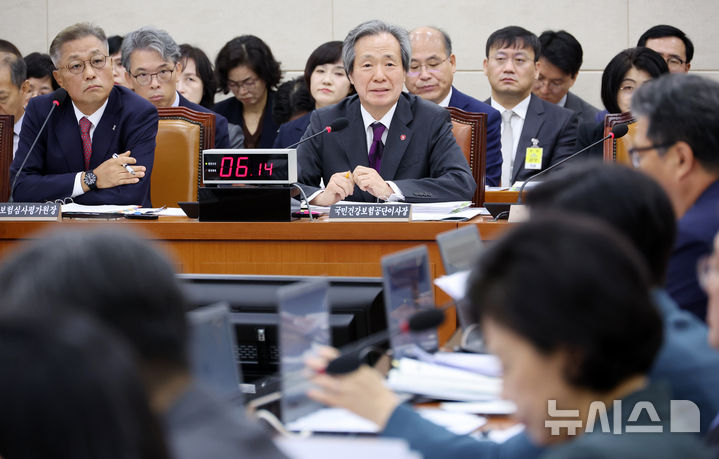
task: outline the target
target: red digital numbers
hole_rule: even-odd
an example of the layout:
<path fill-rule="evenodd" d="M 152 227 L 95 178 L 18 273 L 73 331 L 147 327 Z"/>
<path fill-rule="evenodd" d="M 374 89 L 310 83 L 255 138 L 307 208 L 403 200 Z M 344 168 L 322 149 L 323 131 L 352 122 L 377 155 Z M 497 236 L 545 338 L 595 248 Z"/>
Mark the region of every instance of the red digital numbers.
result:
<path fill-rule="evenodd" d="M 237 166 L 235 173 L 235 176 L 239 178 L 243 178 L 247 176 L 248 172 L 248 167 L 242 163 L 244 159 L 245 160 L 246 160 L 250 159 L 246 156 L 240 156 L 242 157 L 238 157 Z"/>
<path fill-rule="evenodd" d="M 265 171 L 268 171 L 270 176 L 272 175 L 272 173 L 273 163 L 265 163 L 264 166 Z M 268 167 L 269 164 L 269 169 Z"/>
<path fill-rule="evenodd" d="M 244 178 L 254 175 L 248 174 L 249 170 L 249 167 L 254 167 L 251 163 L 249 156 L 241 156 L 237 157 L 237 163 L 235 167 L 235 157 L 231 156 L 224 156 L 221 160 L 219 174 L 220 178 Z M 261 162 L 257 164 L 258 168 L 258 172 L 257 176 L 261 176 L 265 175 L 272 176 L 273 162 Z"/>
<path fill-rule="evenodd" d="M 221 178 L 231 177 L 233 168 L 234 159 L 231 156 L 227 156 L 222 158 L 221 163 L 219 174 Z M 229 167 L 226 168 L 226 162 L 229 161 Z"/>

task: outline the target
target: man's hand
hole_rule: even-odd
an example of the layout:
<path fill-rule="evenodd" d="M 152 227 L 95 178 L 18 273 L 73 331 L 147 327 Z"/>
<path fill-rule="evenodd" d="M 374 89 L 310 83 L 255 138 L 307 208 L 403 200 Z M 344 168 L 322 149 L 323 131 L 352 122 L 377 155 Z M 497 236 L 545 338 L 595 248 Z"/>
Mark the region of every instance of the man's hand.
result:
<path fill-rule="evenodd" d="M 318 195 L 312 200 L 311 204 L 321 206 L 329 206 L 344 199 L 354 192 L 354 183 L 351 175 L 349 171 L 342 172 L 339 172 L 332 175 L 329 182 L 326 186 L 324 191 Z"/>
<path fill-rule="evenodd" d="M 307 395 L 311 398 L 326 405 L 344 408 L 375 423 L 382 430 L 399 403 L 398 397 L 384 385 L 382 376 L 374 369 L 364 365 L 354 372 L 345 375 L 333 376 L 321 373 L 330 361 L 340 355 L 336 349 L 324 347 L 319 350 L 319 355 L 306 360 L 307 367 L 317 375 L 310 380 L 318 387 L 309 390 Z"/>
<path fill-rule="evenodd" d="M 377 198 L 387 200 L 393 192 L 392 188 L 387 183 L 374 168 L 372 168 L 361 166 L 357 166 L 353 172 L 352 175 L 354 182 L 361 190 L 366 191 Z"/>
<path fill-rule="evenodd" d="M 93 171 L 97 177 L 97 185 L 98 189 L 117 187 L 115 186 L 138 183 L 140 178 L 144 177 L 146 169 L 144 166 L 133 166 L 134 175 L 130 174 L 123 165 L 132 165 L 136 164 L 136 159 L 130 156 L 131 151 L 127 151 L 118 155 L 118 158 L 111 158 L 102 163 Z"/>

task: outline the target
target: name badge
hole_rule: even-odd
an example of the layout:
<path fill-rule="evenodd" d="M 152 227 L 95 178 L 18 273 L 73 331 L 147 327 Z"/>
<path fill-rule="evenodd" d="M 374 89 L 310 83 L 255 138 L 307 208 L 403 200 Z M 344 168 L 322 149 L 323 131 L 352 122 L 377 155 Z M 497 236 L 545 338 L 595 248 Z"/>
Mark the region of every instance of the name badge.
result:
<path fill-rule="evenodd" d="M 529 147 L 526 149 L 525 162 L 524 168 L 532 170 L 542 170 L 542 164 L 543 148 L 539 147 L 537 139 L 532 139 L 532 147 Z"/>

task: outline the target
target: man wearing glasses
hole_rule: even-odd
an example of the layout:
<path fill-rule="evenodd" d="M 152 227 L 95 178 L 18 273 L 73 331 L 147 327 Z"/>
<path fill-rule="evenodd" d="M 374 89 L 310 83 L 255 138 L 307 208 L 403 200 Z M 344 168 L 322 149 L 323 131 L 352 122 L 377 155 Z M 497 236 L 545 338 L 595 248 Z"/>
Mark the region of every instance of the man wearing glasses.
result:
<path fill-rule="evenodd" d="M 510 26 L 493 32 L 488 38 L 485 51 L 484 70 L 491 87 L 491 106 L 501 112 L 502 119 L 501 138 L 503 163 L 502 168 L 502 186 L 509 186 L 517 181 L 523 181 L 572 154 L 574 150 L 577 127 L 577 115 L 569 110 L 543 100 L 530 93 L 538 74 L 536 65 L 540 51 L 539 38 L 531 32 L 518 26 Z"/>
<path fill-rule="evenodd" d="M 657 25 L 647 30 L 639 39 L 637 46 L 645 46 L 659 53 L 666 60 L 670 73 L 685 73 L 689 72 L 694 52 L 694 47 L 692 41 L 688 38 L 684 32 L 677 28 L 669 25 Z"/>
<path fill-rule="evenodd" d="M 486 184 L 490 186 L 499 186 L 502 161 L 500 140 L 501 132 L 501 117 L 498 112 L 489 105 L 459 91 L 453 85 L 453 78 L 456 68 L 456 58 L 452 51 L 451 39 L 445 31 L 431 27 L 420 27 L 410 32 L 410 40 L 412 47 L 410 65 L 405 78 L 405 85 L 409 92 L 437 104 L 442 107 L 455 107 L 468 112 L 488 114 L 487 129 Z"/>
<path fill-rule="evenodd" d="M 669 74 L 643 84 L 635 93 L 632 99 L 631 111 L 637 118 L 636 128 L 632 137 L 632 146 L 629 150 L 634 165 L 661 183 L 671 201 L 678 220 L 677 238 L 667 271 L 666 284 L 667 291 L 681 307 L 706 320 L 707 298 L 697 280 L 696 269 L 699 258 L 711 252 L 713 239 L 719 228 L 719 83 L 695 75 Z"/>
<path fill-rule="evenodd" d="M 191 102 L 177 92 L 177 83 L 182 72 L 182 63 L 179 62 L 181 55 L 179 47 L 167 32 L 149 26 L 138 29 L 132 32 L 125 37 L 122 44 L 122 64 L 126 70 L 126 80 L 134 91 L 157 107 L 186 107 L 196 111 L 210 113 L 215 115 L 215 148 L 229 148 L 228 122 L 226 118 L 202 106 Z"/>
<path fill-rule="evenodd" d="M 152 170 L 158 121 L 157 111 L 153 106 L 124 87 L 114 86 L 106 36 L 101 28 L 87 23 L 79 23 L 64 29 L 54 38 L 49 51 L 57 70 L 53 72 L 55 79 L 68 95 L 50 116 L 33 149 L 28 152 L 57 98 L 55 93 L 31 99 L 27 107 L 16 155 L 11 167 L 11 180 L 17 179 L 13 197 L 15 201 L 40 202 L 71 198 L 80 204 L 135 204 L 150 206 L 150 174 Z M 27 156 L 27 162 L 18 177 L 19 168 Z"/>

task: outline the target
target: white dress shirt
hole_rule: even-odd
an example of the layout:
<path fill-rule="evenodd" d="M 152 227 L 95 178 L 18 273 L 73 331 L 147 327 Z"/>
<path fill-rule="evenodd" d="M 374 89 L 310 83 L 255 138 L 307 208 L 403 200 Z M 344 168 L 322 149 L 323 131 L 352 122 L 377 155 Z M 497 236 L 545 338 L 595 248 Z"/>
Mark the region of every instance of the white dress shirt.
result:
<path fill-rule="evenodd" d="M 86 115 L 79 110 L 76 105 L 72 102 L 73 109 L 78 123 L 78 130 L 80 120 L 85 116 L 91 123 L 90 131 L 89 133 L 91 141 L 92 141 L 95 129 L 102 117 L 106 108 L 109 98 L 108 98 L 102 106 L 97 111 L 90 115 Z M 82 172 L 79 172 L 75 178 L 72 195 L 73 198 L 84 193 L 81 180 Z"/>

